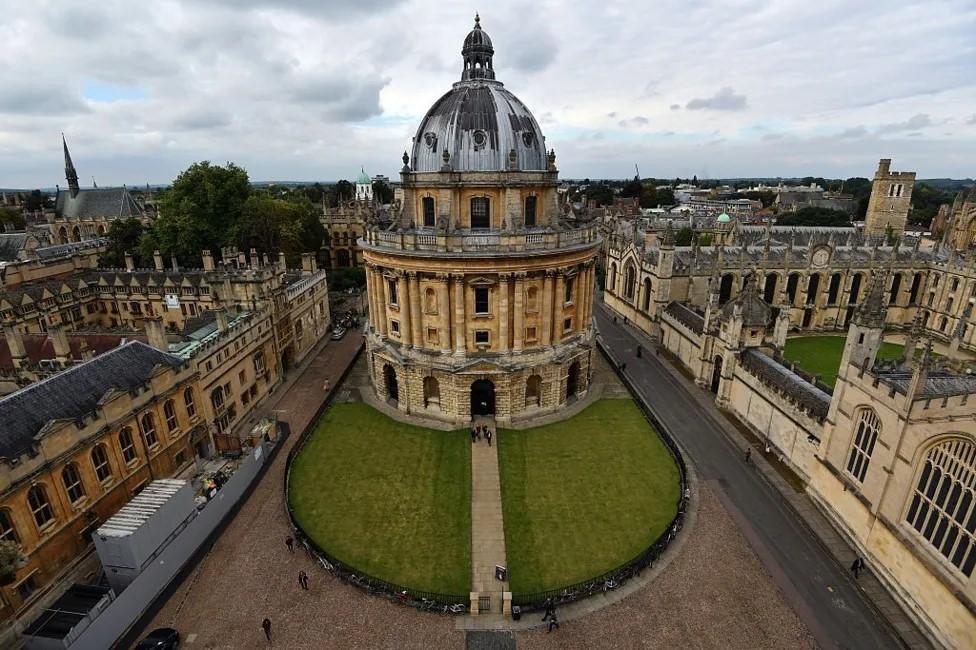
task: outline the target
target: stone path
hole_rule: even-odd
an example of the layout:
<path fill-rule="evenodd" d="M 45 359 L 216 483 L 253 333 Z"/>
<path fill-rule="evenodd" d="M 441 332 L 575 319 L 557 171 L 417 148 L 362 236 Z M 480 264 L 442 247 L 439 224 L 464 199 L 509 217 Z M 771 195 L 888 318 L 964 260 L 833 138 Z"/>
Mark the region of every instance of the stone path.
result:
<path fill-rule="evenodd" d="M 491 595 L 491 612 L 500 614 L 502 610 L 502 592 L 509 591 L 508 581 L 502 582 L 495 579 L 495 565 L 507 566 L 497 450 L 497 439 L 493 439 L 491 446 L 483 439 L 472 445 L 472 495 L 471 508 L 472 530 L 472 592 Z M 497 429 L 493 418 L 480 417 L 475 419 L 474 426 L 487 425 L 493 434 L 497 436 Z"/>

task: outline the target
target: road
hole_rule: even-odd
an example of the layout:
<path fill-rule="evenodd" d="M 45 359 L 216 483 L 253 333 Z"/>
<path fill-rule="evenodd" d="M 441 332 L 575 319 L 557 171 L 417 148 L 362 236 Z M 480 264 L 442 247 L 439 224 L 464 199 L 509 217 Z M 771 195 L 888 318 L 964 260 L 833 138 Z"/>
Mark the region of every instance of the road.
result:
<path fill-rule="evenodd" d="M 618 359 L 627 364 L 626 373 L 650 404 L 657 417 L 679 442 L 702 479 L 712 486 L 802 620 L 806 623 L 821 646 L 843 648 L 894 648 L 902 645 L 887 623 L 877 615 L 845 573 L 779 495 L 744 458 L 713 418 L 723 417 L 715 408 L 711 414 L 702 413 L 703 407 L 653 354 L 644 354 L 640 360 L 635 355 L 636 340 L 629 331 L 609 318 L 599 308 L 594 311 L 603 340 Z"/>

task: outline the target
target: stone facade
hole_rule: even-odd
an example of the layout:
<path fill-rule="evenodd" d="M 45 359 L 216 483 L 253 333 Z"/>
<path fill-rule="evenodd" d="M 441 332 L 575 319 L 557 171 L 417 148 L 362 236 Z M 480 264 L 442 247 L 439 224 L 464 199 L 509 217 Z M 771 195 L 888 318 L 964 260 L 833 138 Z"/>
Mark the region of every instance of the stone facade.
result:
<path fill-rule="evenodd" d="M 891 159 L 881 159 L 873 180 L 871 193 L 865 220 L 865 231 L 872 236 L 882 236 L 890 231 L 895 237 L 900 237 L 904 232 L 911 206 L 910 202 L 917 172 L 892 172 L 890 169 Z"/>

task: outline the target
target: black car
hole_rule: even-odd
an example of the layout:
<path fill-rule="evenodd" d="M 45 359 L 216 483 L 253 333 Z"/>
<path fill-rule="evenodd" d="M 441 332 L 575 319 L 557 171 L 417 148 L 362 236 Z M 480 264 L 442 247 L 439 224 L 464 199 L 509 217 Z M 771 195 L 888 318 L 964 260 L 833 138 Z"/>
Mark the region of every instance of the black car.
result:
<path fill-rule="evenodd" d="M 137 650 L 176 650 L 180 644 L 180 636 L 177 630 L 170 628 L 157 628 L 148 634 L 136 647 Z"/>

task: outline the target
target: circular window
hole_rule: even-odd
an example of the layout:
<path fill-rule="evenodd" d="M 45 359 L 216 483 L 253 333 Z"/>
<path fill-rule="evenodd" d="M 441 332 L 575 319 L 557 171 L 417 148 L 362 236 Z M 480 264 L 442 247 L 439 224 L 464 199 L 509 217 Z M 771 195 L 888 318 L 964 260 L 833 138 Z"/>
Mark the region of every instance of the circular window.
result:
<path fill-rule="evenodd" d="M 479 148 L 484 147 L 487 141 L 487 134 L 483 131 L 479 130 L 474 132 L 473 137 L 473 141 L 475 145 Z"/>
<path fill-rule="evenodd" d="M 432 150 L 436 149 L 437 143 L 437 135 L 432 132 L 427 132 L 424 136 L 424 140 L 427 147 Z"/>
<path fill-rule="evenodd" d="M 534 138 L 532 132 L 522 132 L 522 140 L 526 147 L 531 147 L 533 143 Z"/>

